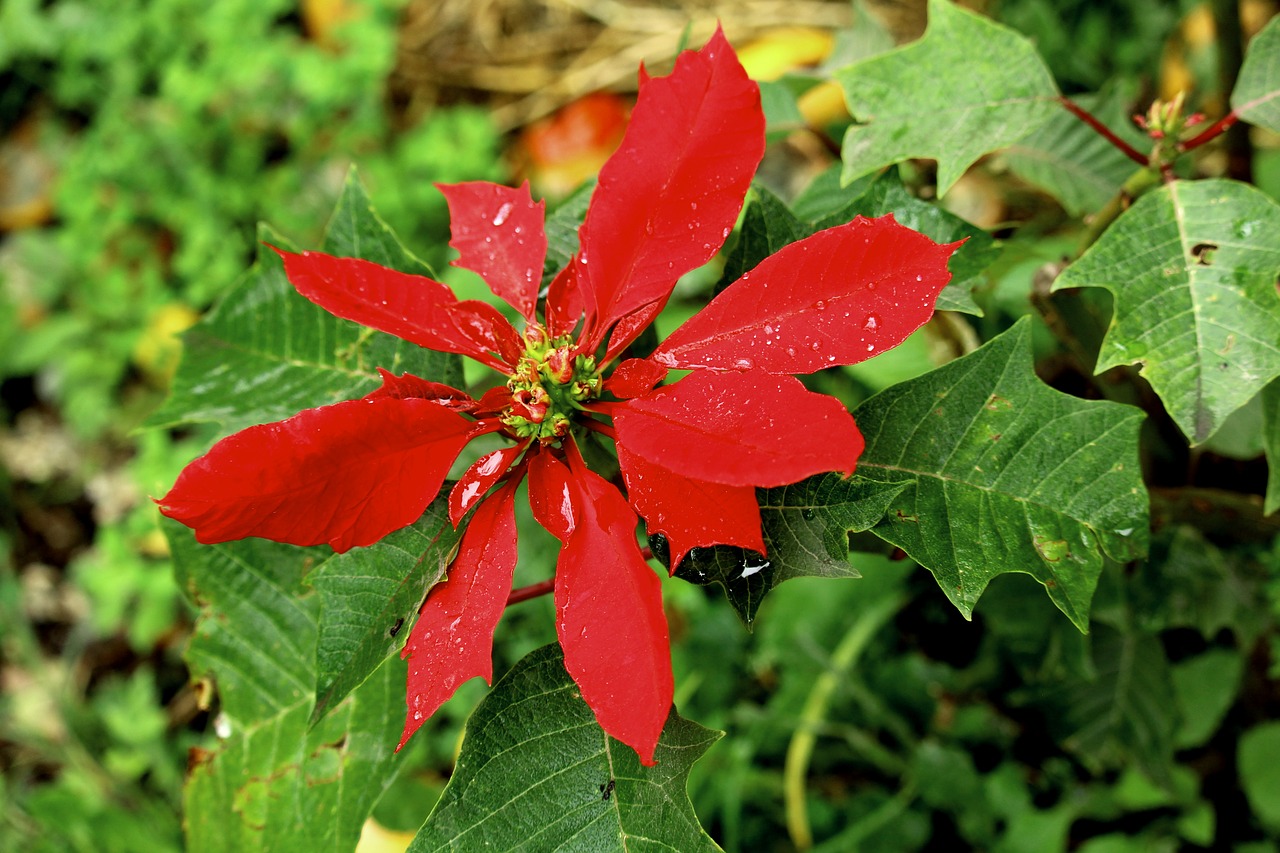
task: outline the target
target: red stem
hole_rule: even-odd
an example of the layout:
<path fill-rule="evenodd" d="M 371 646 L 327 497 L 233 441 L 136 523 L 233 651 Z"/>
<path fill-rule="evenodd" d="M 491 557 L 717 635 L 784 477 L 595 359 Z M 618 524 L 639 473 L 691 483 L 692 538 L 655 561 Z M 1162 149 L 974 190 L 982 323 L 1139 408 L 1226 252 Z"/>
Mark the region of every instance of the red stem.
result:
<path fill-rule="evenodd" d="M 588 418 L 579 422 L 588 429 L 599 433 L 615 441 L 616 441 L 616 434 L 614 428 L 600 421 Z"/>
<path fill-rule="evenodd" d="M 1200 133 L 1188 140 L 1180 144 L 1179 149 L 1185 152 L 1198 147 L 1210 141 L 1223 133 L 1240 119 L 1236 111 L 1232 110 L 1222 118 Z"/>
<path fill-rule="evenodd" d="M 554 588 L 554 577 L 540 582 L 512 590 L 507 601 L 508 606 L 540 596 L 552 592 Z"/>
<path fill-rule="evenodd" d="M 1150 165 L 1148 157 L 1144 155 L 1124 140 L 1116 135 L 1089 112 L 1064 96 L 1059 96 L 1058 100 L 1061 105 L 1078 118 L 1083 121 L 1138 165 L 1145 167 Z"/>

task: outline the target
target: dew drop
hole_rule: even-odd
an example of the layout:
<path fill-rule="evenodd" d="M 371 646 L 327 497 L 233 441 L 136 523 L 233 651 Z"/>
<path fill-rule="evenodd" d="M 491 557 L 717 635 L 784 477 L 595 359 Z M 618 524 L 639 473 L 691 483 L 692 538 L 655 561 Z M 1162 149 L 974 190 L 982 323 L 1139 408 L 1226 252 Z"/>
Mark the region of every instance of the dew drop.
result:
<path fill-rule="evenodd" d="M 512 211 L 513 205 L 510 202 L 502 204 L 491 222 L 495 226 L 500 226 L 504 224 Z"/>
<path fill-rule="evenodd" d="M 774 328 L 770 325 L 766 324 L 764 328 L 766 335 L 770 335 L 774 333 Z"/>
<path fill-rule="evenodd" d="M 867 318 L 864 327 L 867 330 L 875 330 L 878 326 L 878 317 L 874 314 L 870 314 Z"/>
<path fill-rule="evenodd" d="M 826 310 L 826 304 L 824 300 L 818 300 L 814 306 L 816 310 L 820 312 Z"/>
<path fill-rule="evenodd" d="M 698 207 L 697 203 L 695 202 L 691 202 L 690 207 L 692 211 L 696 211 Z"/>
<path fill-rule="evenodd" d="M 871 343 L 867 344 L 867 351 L 872 353 L 875 349 L 875 345 Z"/>
<path fill-rule="evenodd" d="M 423 719 L 423 715 L 421 711 L 415 711 L 413 717 L 415 721 L 420 721 Z"/>
<path fill-rule="evenodd" d="M 747 370 L 754 368 L 754 361 L 749 358 L 741 358 L 734 361 L 734 366 L 736 369 Z"/>
<path fill-rule="evenodd" d="M 811 342 L 810 347 L 812 350 L 817 351 L 820 349 L 820 342 L 815 340 Z"/>
<path fill-rule="evenodd" d="M 916 282 L 921 282 L 924 280 L 923 279 L 922 275 L 917 275 L 915 278 Z"/>

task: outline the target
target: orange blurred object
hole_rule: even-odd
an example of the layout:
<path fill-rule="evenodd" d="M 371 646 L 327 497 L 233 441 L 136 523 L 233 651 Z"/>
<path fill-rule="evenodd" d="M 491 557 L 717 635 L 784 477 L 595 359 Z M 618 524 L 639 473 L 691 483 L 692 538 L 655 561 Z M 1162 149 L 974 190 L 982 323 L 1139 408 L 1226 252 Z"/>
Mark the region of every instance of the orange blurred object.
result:
<path fill-rule="evenodd" d="M 551 116 L 533 123 L 524 129 L 516 143 L 516 155 L 537 194 L 562 198 L 596 173 L 621 142 L 629 115 L 629 105 L 623 97 L 608 93 L 593 93 L 572 102 Z"/>

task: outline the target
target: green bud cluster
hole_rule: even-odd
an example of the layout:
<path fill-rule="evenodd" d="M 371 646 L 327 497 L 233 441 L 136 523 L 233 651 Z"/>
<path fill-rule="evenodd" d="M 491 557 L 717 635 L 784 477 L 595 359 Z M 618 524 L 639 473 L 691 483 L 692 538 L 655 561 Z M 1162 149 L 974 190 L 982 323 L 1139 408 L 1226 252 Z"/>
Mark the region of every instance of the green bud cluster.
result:
<path fill-rule="evenodd" d="M 553 442 L 568 434 L 573 412 L 583 409 L 582 404 L 598 396 L 603 383 L 592 355 L 574 355 L 572 337 L 548 339 L 541 326 L 531 325 L 525 334 L 525 350 L 507 383 L 512 395 L 512 402 L 501 420 L 518 439 L 535 438 L 545 444 Z"/>

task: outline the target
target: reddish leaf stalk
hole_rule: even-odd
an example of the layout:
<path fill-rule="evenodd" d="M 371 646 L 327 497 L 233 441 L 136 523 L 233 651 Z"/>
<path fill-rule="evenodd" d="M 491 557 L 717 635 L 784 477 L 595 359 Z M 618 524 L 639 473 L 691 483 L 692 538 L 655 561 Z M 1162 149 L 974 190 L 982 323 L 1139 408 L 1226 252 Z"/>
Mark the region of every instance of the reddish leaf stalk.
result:
<path fill-rule="evenodd" d="M 1138 151 L 1131 145 L 1119 137 L 1089 112 L 1064 96 L 1059 96 L 1058 100 L 1061 105 L 1107 140 L 1134 162 L 1143 167 L 1149 166 L 1149 158 Z"/>
<path fill-rule="evenodd" d="M 505 605 L 508 606 L 551 593 L 554 589 L 555 578 L 550 578 L 542 581 L 512 590 Z"/>
<path fill-rule="evenodd" d="M 1179 147 L 1181 151 L 1190 151 L 1210 141 L 1223 133 L 1239 120 L 1239 115 L 1233 110 L 1200 133 L 1185 142 L 1181 143 Z"/>
<path fill-rule="evenodd" d="M 601 434 L 615 441 L 616 441 L 616 433 L 614 428 L 600 421 L 593 419 L 585 419 L 581 422 L 586 428 Z"/>

